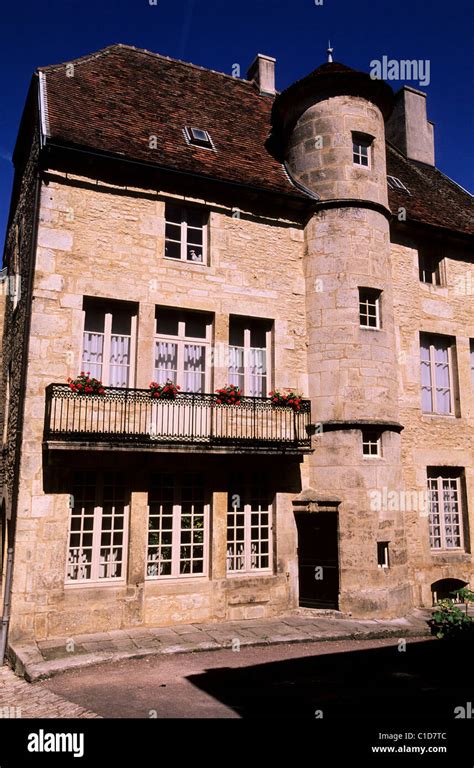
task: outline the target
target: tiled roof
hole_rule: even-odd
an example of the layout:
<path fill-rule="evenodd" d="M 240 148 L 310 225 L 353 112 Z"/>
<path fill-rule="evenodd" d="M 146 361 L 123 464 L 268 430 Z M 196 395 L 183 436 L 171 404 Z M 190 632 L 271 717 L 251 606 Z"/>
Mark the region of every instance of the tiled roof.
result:
<path fill-rule="evenodd" d="M 55 142 L 80 146 L 180 171 L 207 176 L 223 181 L 237 183 L 303 199 L 305 195 L 292 184 L 283 167 L 264 147 L 271 127 L 272 97 L 260 94 L 254 83 L 124 45 L 115 45 L 73 62 L 73 77 L 64 64 L 41 68 L 46 84 L 49 139 Z M 466 232 L 473 232 L 472 197 L 436 169 L 411 162 L 389 145 L 387 151 L 388 173 L 400 179 L 412 194 L 389 189 L 390 207 L 395 211 L 401 206 L 407 208 L 407 219 Z M 191 146 L 186 143 L 183 132 L 186 125 L 209 131 L 216 151 Z M 352 71 L 340 64 L 328 64 L 316 69 L 310 77 L 334 71 Z"/>
<path fill-rule="evenodd" d="M 182 171 L 207 175 L 221 180 L 237 182 L 286 194 L 301 194 L 289 181 L 282 166 L 266 151 L 264 144 L 269 132 L 272 97 L 260 95 L 256 86 L 251 82 L 126 46 L 116 45 L 74 62 L 74 77 L 67 77 L 66 64 L 39 69 L 45 73 L 49 120 L 49 131 L 52 139 L 114 153 Z M 183 134 L 185 125 L 208 130 L 217 151 L 187 145 Z M 156 149 L 150 147 L 150 139 L 155 135 L 156 141 Z"/>
<path fill-rule="evenodd" d="M 389 201 L 392 212 L 396 212 L 400 206 L 407 209 L 407 218 L 414 221 L 470 234 L 474 234 L 474 198 L 436 168 L 408 160 L 403 154 L 391 145 L 387 143 L 387 173 L 399 179 L 409 189 L 410 195 L 400 190 L 389 189 Z"/>

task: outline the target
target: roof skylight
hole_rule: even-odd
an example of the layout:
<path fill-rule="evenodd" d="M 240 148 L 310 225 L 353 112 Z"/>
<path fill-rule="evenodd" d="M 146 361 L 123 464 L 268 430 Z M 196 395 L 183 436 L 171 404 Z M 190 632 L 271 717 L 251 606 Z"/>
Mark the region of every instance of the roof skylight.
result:
<path fill-rule="evenodd" d="M 387 178 L 387 182 L 389 187 L 395 190 L 401 190 L 411 194 L 409 190 L 399 178 L 388 175 Z"/>
<path fill-rule="evenodd" d="M 188 143 L 197 146 L 210 149 L 214 149 L 214 146 L 208 131 L 199 128 L 186 126 L 185 131 L 185 136 Z"/>

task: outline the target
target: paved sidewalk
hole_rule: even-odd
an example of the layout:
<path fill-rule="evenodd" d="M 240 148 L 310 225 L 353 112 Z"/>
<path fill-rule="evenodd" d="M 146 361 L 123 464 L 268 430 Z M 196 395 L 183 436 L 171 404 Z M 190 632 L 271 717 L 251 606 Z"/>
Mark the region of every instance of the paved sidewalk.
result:
<path fill-rule="evenodd" d="M 417 610 L 407 617 L 391 620 L 355 620 L 322 613 L 298 611 L 284 617 L 209 623 L 201 623 L 153 628 L 144 627 L 93 634 L 81 634 L 64 638 L 51 639 L 28 645 L 14 644 L 10 649 L 10 659 L 17 674 L 23 676 L 30 682 L 49 677 L 65 670 L 110 661 L 141 657 L 152 654 L 169 654 L 284 643 L 349 639 L 364 639 L 420 637 L 430 634 L 427 622 L 431 611 Z"/>
<path fill-rule="evenodd" d="M 75 704 L 40 686 L 33 687 L 20 678 L 16 676 L 14 672 L 6 666 L 0 666 L 0 719 L 27 718 L 99 718 L 100 715 Z"/>

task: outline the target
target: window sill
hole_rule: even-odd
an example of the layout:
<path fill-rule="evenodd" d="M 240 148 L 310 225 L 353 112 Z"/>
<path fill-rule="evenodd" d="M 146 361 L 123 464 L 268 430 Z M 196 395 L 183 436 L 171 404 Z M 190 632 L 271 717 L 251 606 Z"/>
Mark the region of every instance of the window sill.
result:
<path fill-rule="evenodd" d="M 112 588 L 110 587 L 122 588 L 127 586 L 127 583 L 124 579 L 110 580 L 93 581 L 87 580 L 71 582 L 65 582 L 64 585 L 65 589 L 70 590 L 68 589 L 89 588 Z"/>
<path fill-rule="evenodd" d="M 182 259 L 177 259 L 170 257 L 163 256 L 164 260 L 169 263 L 179 264 L 188 267 L 193 267 L 201 269 L 204 267 L 209 267 L 209 264 L 205 262 L 190 261 Z"/>
<path fill-rule="evenodd" d="M 145 576 L 145 583 L 180 584 L 190 582 L 209 582 L 209 577 L 205 574 L 188 574 L 190 575 L 170 576 Z"/>
<path fill-rule="evenodd" d="M 467 562 L 471 562 L 471 554 L 464 549 L 441 549 L 439 550 L 431 549 L 430 552 L 433 557 L 437 559 L 442 559 L 446 563 L 463 561 Z"/>
<path fill-rule="evenodd" d="M 423 417 L 427 417 L 430 419 L 436 418 L 443 419 L 451 419 L 451 420 L 455 419 L 459 419 L 460 417 L 455 414 L 451 413 L 443 414 L 444 413 L 430 412 L 423 412 L 422 410 L 421 414 Z"/>
<path fill-rule="evenodd" d="M 233 580 L 246 579 L 258 577 L 262 576 L 263 577 L 274 576 L 272 569 L 265 569 L 260 570 L 244 571 L 246 572 L 241 571 L 237 573 L 226 573 L 226 579 Z"/>
<path fill-rule="evenodd" d="M 380 331 L 383 329 L 380 327 L 374 327 L 358 325 L 361 330 L 368 331 Z"/>

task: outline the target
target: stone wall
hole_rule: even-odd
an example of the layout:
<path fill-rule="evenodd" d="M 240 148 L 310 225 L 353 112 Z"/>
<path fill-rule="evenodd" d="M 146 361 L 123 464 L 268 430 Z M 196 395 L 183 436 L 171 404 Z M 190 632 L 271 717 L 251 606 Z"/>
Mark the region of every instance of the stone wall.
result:
<path fill-rule="evenodd" d="M 119 467 L 117 455 L 65 454 L 56 468 L 50 468 L 42 447 L 46 385 L 77 374 L 81 369 L 83 296 L 130 300 L 139 304 L 136 387 L 147 387 L 152 377 L 155 306 L 160 305 L 214 312 L 214 344 L 227 344 L 230 313 L 274 319 L 274 380 L 271 385 L 294 387 L 307 393 L 306 336 L 302 229 L 296 222 L 265 219 L 210 203 L 210 267 L 164 260 L 164 196 L 138 190 L 118 190 L 86 180 L 50 176 L 42 187 L 23 443 L 16 568 L 14 576 L 11 639 L 46 636 L 147 623 L 161 624 L 195 620 L 278 614 L 295 603 L 295 584 L 286 574 L 295 570 L 296 536 L 290 498 L 301 489 L 300 471 L 288 459 L 276 474 L 278 499 L 276 526 L 278 533 L 275 576 L 229 579 L 225 578 L 225 540 L 226 495 L 215 480 L 223 470 L 208 470 L 213 498 L 212 578 L 168 583 L 143 581 L 147 523 L 145 486 L 139 482 L 139 467 L 132 471 L 129 456 L 123 468 L 131 477 L 131 516 L 128 582 L 119 586 L 64 586 L 69 512 L 68 470 L 85 466 Z M 227 382 L 227 371 L 215 368 L 211 390 Z M 191 464 L 186 453 L 174 458 L 183 469 Z M 284 490 L 286 470 L 292 477 L 292 495 Z M 166 456 L 155 457 L 152 468 L 162 467 Z"/>
<path fill-rule="evenodd" d="M 400 420 L 404 426 L 402 437 L 402 458 L 405 489 L 410 493 L 421 494 L 426 491 L 427 467 L 452 467 L 465 469 L 466 496 L 463 500 L 466 515 L 464 523 L 465 531 L 465 553 L 433 553 L 429 547 L 428 517 L 422 510 L 410 509 L 405 512 L 411 585 L 415 604 L 431 605 L 431 584 L 439 579 L 454 578 L 469 582 L 473 577 L 474 481 L 474 384 L 470 367 L 469 340 L 474 338 L 474 268 L 471 251 L 447 240 L 443 244 L 442 287 L 420 283 L 418 272 L 418 248 L 429 244 L 419 237 L 410 239 L 395 236 L 391 247 L 393 288 L 399 366 Z M 458 416 L 441 416 L 421 413 L 420 357 L 420 331 L 451 336 L 456 340 L 456 366 L 455 379 L 458 383 Z"/>

